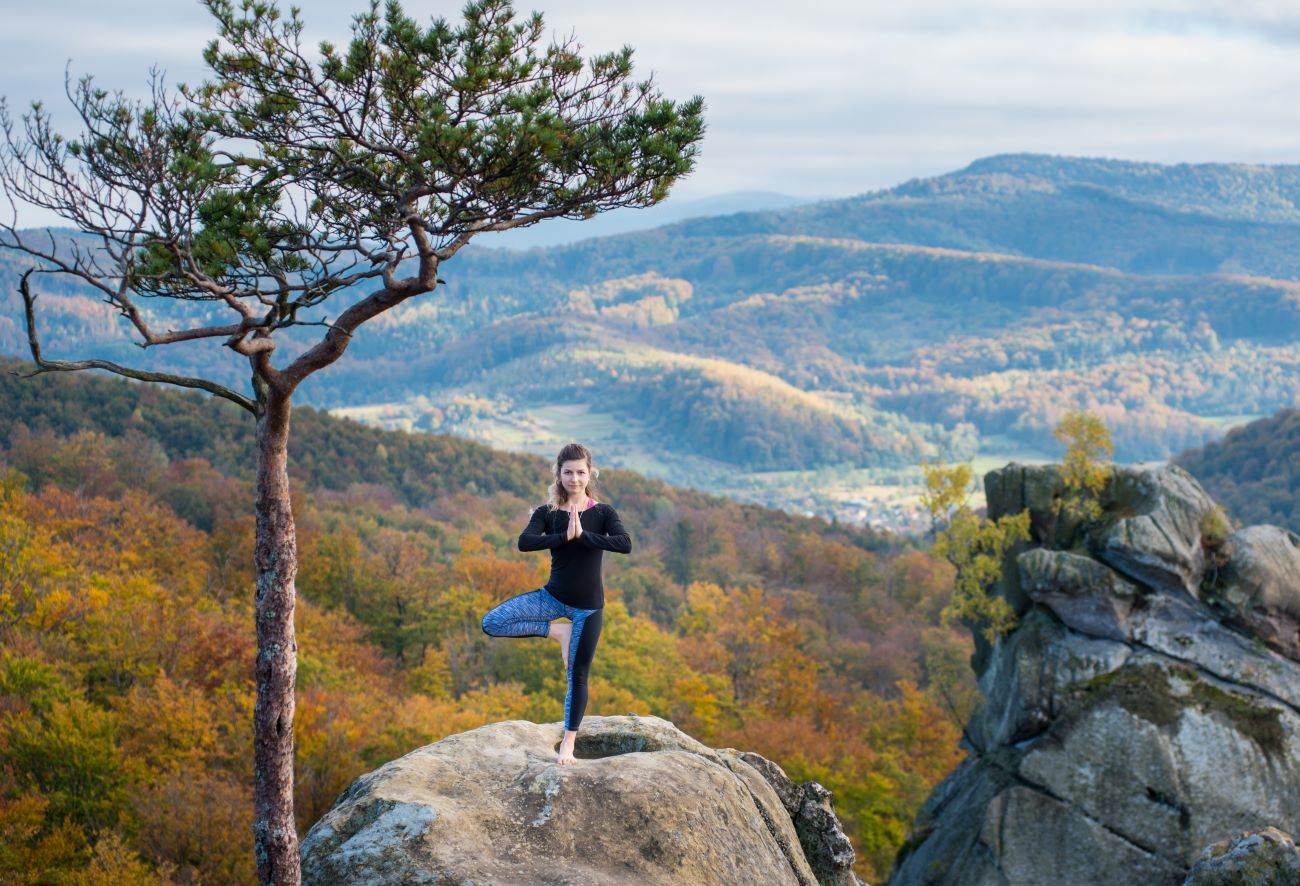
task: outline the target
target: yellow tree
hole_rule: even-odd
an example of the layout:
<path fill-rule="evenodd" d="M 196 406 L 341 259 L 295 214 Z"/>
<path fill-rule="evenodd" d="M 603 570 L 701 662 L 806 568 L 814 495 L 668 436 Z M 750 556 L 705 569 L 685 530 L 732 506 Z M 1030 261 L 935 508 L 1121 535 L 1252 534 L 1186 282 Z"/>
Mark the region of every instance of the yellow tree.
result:
<path fill-rule="evenodd" d="M 987 589 L 1001 577 L 1004 555 L 1015 543 L 1029 538 L 1029 513 L 1027 509 L 1015 515 L 1004 515 L 994 522 L 981 518 L 970 506 L 972 470 L 967 464 L 948 468 L 939 463 L 925 464 L 926 492 L 922 498 L 937 532 L 933 553 L 947 559 L 956 570 L 951 600 L 943 611 L 944 618 L 961 620 L 975 628 L 982 628 L 990 641 L 1010 631 L 1015 625 L 1015 614 L 1004 598 L 987 594 Z"/>
<path fill-rule="evenodd" d="M 1114 451 L 1109 430 L 1100 418 L 1086 412 L 1069 412 L 1053 431 L 1054 436 L 1067 447 L 1061 470 L 1066 493 L 1061 502 L 1061 509 L 1069 515 L 1086 520 L 1096 519 L 1102 513 L 1098 499 L 1111 473 L 1111 467 L 1108 463 Z"/>
<path fill-rule="evenodd" d="M 698 670 L 725 674 L 732 690 L 731 702 L 736 714 L 768 716 L 793 714 L 813 703 L 818 664 L 802 650 L 804 640 L 799 628 L 784 616 L 782 602 L 757 587 L 721 587 L 715 584 L 696 582 L 687 588 L 688 608 L 678 622 L 683 634 L 683 653 Z"/>

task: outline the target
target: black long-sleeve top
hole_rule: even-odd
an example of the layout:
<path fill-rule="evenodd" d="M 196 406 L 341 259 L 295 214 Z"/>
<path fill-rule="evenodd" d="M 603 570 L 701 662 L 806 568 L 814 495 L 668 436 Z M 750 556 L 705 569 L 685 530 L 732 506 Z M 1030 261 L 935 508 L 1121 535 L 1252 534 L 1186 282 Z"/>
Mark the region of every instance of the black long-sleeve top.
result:
<path fill-rule="evenodd" d="M 566 540 L 570 513 L 562 509 L 552 509 L 545 505 L 535 509 L 527 526 L 518 538 L 519 551 L 551 550 L 551 574 L 544 588 L 564 604 L 585 609 L 598 609 L 604 606 L 602 567 L 604 551 L 628 554 L 631 550 L 631 540 L 616 511 L 610 504 L 599 503 L 579 513 L 583 532 L 574 540 Z"/>

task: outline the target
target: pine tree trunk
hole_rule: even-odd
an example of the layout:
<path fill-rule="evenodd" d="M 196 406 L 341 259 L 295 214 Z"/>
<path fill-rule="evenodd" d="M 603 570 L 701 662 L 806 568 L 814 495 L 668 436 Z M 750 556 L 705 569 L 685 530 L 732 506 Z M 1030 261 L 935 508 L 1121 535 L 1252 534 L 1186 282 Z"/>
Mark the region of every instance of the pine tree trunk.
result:
<path fill-rule="evenodd" d="M 287 445 L 289 429 L 290 405 L 289 398 L 272 392 L 257 423 L 256 562 L 256 699 L 254 713 L 255 774 L 255 817 L 253 826 L 259 883 L 263 886 L 299 886 L 301 877 L 298 839 L 294 813 L 294 755 L 293 728 L 295 707 L 296 649 L 294 618 L 297 560 L 296 531 L 291 508 L 287 471 Z"/>

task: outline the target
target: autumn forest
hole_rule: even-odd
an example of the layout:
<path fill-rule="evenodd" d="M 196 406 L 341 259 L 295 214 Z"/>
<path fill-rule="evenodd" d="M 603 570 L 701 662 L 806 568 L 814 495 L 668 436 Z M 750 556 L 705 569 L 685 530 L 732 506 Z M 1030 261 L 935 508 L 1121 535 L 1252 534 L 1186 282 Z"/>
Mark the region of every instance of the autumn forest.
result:
<path fill-rule="evenodd" d="M 250 851 L 252 706 L 251 422 L 198 396 L 87 375 L 19 379 L 0 375 L 1 426 L 0 571 L 0 881 L 19 883 L 248 883 L 256 879 Z M 606 624 L 591 681 L 590 712 L 662 715 L 705 743 L 754 750 L 780 763 L 795 780 L 816 779 L 831 789 L 867 879 L 884 876 L 928 790 L 960 760 L 959 727 L 972 704 L 968 634 L 940 622 L 951 586 L 950 568 L 908 544 L 859 529 L 737 503 L 611 470 L 602 476 L 603 495 L 620 509 L 636 540 L 635 556 L 608 562 Z M 300 408 L 290 457 L 300 541 L 295 801 L 303 832 L 360 773 L 443 736 L 501 719 L 559 720 L 565 680 L 557 647 L 541 640 L 494 640 L 481 633 L 480 616 L 497 601 L 545 582 L 545 561 L 516 551 L 514 540 L 546 484 L 545 460 L 499 453 L 453 438 L 379 430 Z"/>

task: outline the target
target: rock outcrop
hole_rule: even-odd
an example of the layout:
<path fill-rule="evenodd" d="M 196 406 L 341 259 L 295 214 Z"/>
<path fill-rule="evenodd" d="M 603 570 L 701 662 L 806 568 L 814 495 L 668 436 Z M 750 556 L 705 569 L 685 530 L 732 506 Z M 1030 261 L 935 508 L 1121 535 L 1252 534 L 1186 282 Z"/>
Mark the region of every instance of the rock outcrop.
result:
<path fill-rule="evenodd" d="M 1254 635 L 1271 648 L 1293 659 L 1300 660 L 1300 578 L 1300 536 L 1277 526 L 1251 526 L 1235 532 L 1228 539 L 1224 550 L 1228 560 L 1221 579 L 1209 587 L 1210 602 L 1225 613 L 1228 622 Z"/>
<path fill-rule="evenodd" d="M 561 767 L 554 763 L 562 725 L 512 721 L 495 723 L 424 746 L 356 780 L 301 841 L 303 884 L 578 884 L 793 884 L 797 886 L 865 886 L 852 872 L 853 851 L 834 814 L 828 792 L 816 783 L 794 784 L 776 764 L 754 753 L 705 747 L 659 717 L 586 716 L 576 744 L 577 765 Z"/>
<path fill-rule="evenodd" d="M 1260 832 L 1244 834 L 1237 838 L 1222 841 L 1206 848 L 1182 886 L 1297 886 L 1300 882 L 1300 853 L 1290 835 L 1270 827 Z"/>
<path fill-rule="evenodd" d="M 969 757 L 932 792 L 896 862 L 889 884 L 967 886 L 1181 884 L 1205 847 L 1224 836 L 1300 822 L 1300 539 L 1276 527 L 1251 527 L 1224 539 L 1215 535 L 1215 505 L 1192 478 L 1179 468 L 1117 469 L 1101 498 L 1103 516 L 1088 525 L 1057 512 L 1063 486 L 1055 466 L 1026 467 L 1014 464 L 985 477 L 990 518 L 1030 509 L 1032 541 L 1011 552 L 996 590 L 1020 615 L 1016 629 L 993 645 L 980 643 L 974 662 L 985 699 L 965 730 Z"/>

